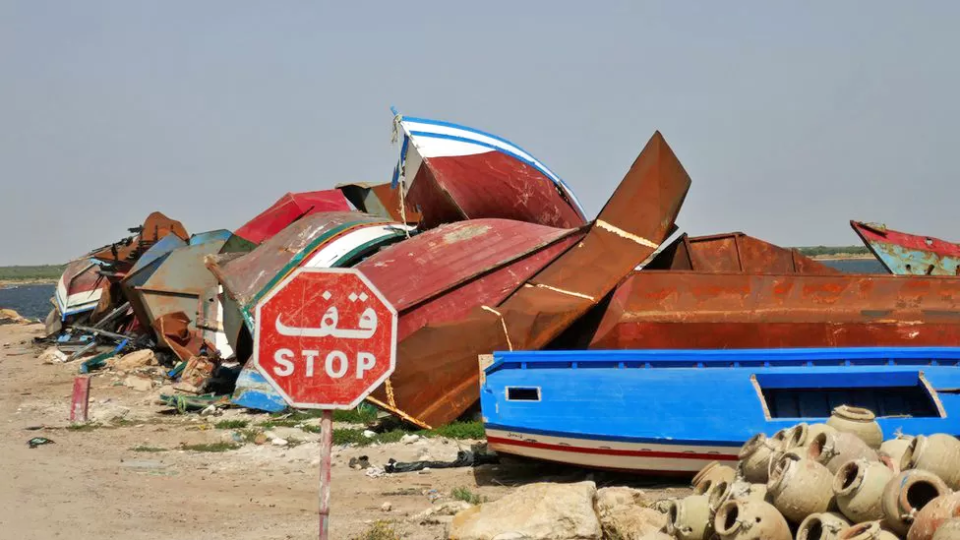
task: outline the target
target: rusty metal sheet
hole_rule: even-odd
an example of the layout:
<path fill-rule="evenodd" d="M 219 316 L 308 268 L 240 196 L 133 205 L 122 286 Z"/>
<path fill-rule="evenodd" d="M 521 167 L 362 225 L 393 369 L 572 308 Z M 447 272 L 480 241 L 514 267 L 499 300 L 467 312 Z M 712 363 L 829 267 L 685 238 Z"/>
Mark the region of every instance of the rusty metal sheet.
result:
<path fill-rule="evenodd" d="M 935 275 L 960 276 L 960 245 L 933 237 L 910 234 L 889 229 L 884 225 L 851 221 L 851 226 L 869 249 L 890 273 L 900 275 Z"/>
<path fill-rule="evenodd" d="M 129 270 L 146 251 L 155 243 L 168 235 L 173 234 L 185 241 L 189 241 L 189 235 L 181 222 L 172 219 L 160 212 L 152 212 L 145 220 L 141 226 L 129 230 L 137 234 L 93 252 L 88 257 L 97 259 L 109 265 L 113 273 L 122 274 Z"/>
<path fill-rule="evenodd" d="M 787 273 L 837 274 L 839 271 L 803 255 L 794 249 L 783 248 L 740 232 L 696 237 L 688 237 L 685 233 L 661 251 L 651 263 L 645 266 L 644 270 L 691 270 L 703 272 L 719 272 L 768 273 L 774 274 Z"/>
<path fill-rule="evenodd" d="M 395 221 L 415 225 L 420 221 L 420 214 L 416 207 L 407 200 L 401 209 L 401 194 L 399 188 L 393 188 L 390 183 L 379 184 L 359 183 L 348 183 L 335 186 L 357 209 L 363 212 Z"/>
<path fill-rule="evenodd" d="M 690 178 L 658 131 L 646 145 L 595 222 L 591 224 L 584 238 L 531 278 L 498 305 L 477 307 L 461 320 L 427 325 L 412 333 L 398 345 L 397 368 L 383 389 L 374 393 L 372 401 L 406 420 L 422 426 L 440 425 L 455 419 L 478 399 L 477 356 L 497 350 L 536 349 L 547 345 L 606 295 L 638 265 L 650 256 L 674 229 L 674 222 L 690 185 Z"/>
<path fill-rule="evenodd" d="M 226 239 L 220 239 L 178 248 L 167 254 L 153 272 L 140 285 L 133 285 L 133 296 L 139 300 L 130 304 L 140 306 L 134 310 L 143 325 L 150 326 L 159 318 L 172 313 L 183 313 L 189 321 L 189 327 L 191 331 L 195 330 L 198 314 L 202 314 L 202 298 L 206 290 L 217 285 L 216 277 L 205 267 L 205 257 L 217 253 L 225 245 Z M 211 238 L 227 238 L 229 233 L 208 236 Z M 158 335 L 161 343 L 168 345 L 162 335 Z"/>
<path fill-rule="evenodd" d="M 205 343 L 199 331 L 194 328 L 192 320 L 187 314 L 180 312 L 164 314 L 152 322 L 152 327 L 159 339 L 163 342 L 183 361 L 188 361 L 191 357 L 199 355 L 205 345 L 209 350 L 214 350 L 212 344 Z"/>
<path fill-rule="evenodd" d="M 695 272 L 640 272 L 634 274 L 617 288 L 591 342 L 591 349 L 700 349 L 867 346 L 955 346 L 960 340 L 960 279 L 939 277 L 903 277 L 883 275 L 724 274 Z"/>
<path fill-rule="evenodd" d="M 240 227 L 235 231 L 236 235 L 256 244 L 262 243 L 275 235 L 293 223 L 306 217 L 317 213 L 332 212 L 346 212 L 350 209 L 346 199 L 342 193 L 336 190 L 326 190 L 310 192 L 287 193 L 268 208 Z"/>
<path fill-rule="evenodd" d="M 522 257 L 575 233 L 576 229 L 561 229 L 525 222 L 500 219 L 478 219 L 447 224 L 420 234 L 408 240 L 385 249 L 356 265 L 400 313 L 412 306 Z"/>

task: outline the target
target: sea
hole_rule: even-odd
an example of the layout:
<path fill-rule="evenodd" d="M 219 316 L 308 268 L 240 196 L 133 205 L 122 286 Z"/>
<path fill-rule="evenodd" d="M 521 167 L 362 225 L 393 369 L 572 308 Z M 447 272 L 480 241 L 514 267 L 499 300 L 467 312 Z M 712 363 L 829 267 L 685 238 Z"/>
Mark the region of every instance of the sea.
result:
<path fill-rule="evenodd" d="M 818 260 L 826 265 L 832 267 L 845 273 L 878 274 L 884 274 L 888 273 L 884 266 L 877 259 L 839 259 L 835 260 Z"/>
<path fill-rule="evenodd" d="M 29 285 L 0 285 L 0 308 L 12 309 L 16 311 L 22 316 L 27 318 L 43 320 L 52 308 L 50 301 L 54 294 L 55 284 L 31 284 Z"/>

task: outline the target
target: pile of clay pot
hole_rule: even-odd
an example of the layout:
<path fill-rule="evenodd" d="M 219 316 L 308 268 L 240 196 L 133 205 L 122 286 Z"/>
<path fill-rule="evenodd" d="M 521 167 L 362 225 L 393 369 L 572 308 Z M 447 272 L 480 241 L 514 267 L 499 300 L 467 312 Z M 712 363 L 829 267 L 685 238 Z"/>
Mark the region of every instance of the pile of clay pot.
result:
<path fill-rule="evenodd" d="M 960 540 L 960 492 L 952 491 L 960 489 L 960 442 L 953 436 L 941 434 L 914 437 L 899 435 L 886 441 L 872 411 L 844 405 L 835 409 L 825 424 L 800 424 L 776 433 L 771 439 L 759 433 L 742 447 L 736 469 L 713 461 L 693 478 L 694 495 L 657 502 L 657 508 L 668 515 L 667 532 L 680 540 Z"/>

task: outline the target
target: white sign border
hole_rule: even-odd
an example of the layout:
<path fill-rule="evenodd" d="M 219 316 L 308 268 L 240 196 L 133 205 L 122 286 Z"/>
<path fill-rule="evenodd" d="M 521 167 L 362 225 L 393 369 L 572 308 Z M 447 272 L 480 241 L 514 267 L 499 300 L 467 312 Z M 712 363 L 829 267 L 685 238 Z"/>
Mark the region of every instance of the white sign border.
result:
<path fill-rule="evenodd" d="M 284 399 L 289 407 L 303 409 L 349 410 L 355 408 L 392 375 L 396 367 L 396 356 L 398 329 L 398 316 L 395 308 L 376 287 L 358 268 L 308 268 L 300 267 L 295 270 L 257 302 L 255 310 L 255 329 L 253 339 L 253 353 L 249 361 L 265 379 Z M 295 402 L 276 382 L 259 361 L 259 353 L 260 331 L 262 322 L 261 313 L 261 307 L 268 302 L 281 291 L 287 285 L 302 273 L 333 274 L 355 274 L 388 309 L 392 315 L 390 363 L 389 370 L 356 399 L 348 405 L 338 405 Z"/>

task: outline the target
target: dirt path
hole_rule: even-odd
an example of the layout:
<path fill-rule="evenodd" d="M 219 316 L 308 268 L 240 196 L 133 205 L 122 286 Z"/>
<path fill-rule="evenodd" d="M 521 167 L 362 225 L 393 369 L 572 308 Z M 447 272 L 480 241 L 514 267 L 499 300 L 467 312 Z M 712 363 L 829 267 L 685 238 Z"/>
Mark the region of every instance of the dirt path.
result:
<path fill-rule="evenodd" d="M 93 376 L 90 413 L 103 427 L 91 429 L 70 429 L 67 419 L 75 365 L 43 364 L 29 342 L 40 329 L 39 325 L 0 327 L 0 537 L 20 540 L 61 538 L 96 539 L 308 539 L 317 537 L 318 436 L 295 428 L 275 428 L 273 435 L 302 443 L 293 448 L 245 443 L 241 448 L 220 453 L 179 449 L 182 444 L 234 443 L 234 430 L 214 428 L 214 423 L 226 419 L 244 420 L 253 426 L 269 418 L 234 409 L 219 417 L 161 414 L 167 407 L 155 404 L 155 394 L 123 387 L 116 376 L 106 373 Z M 416 524 L 410 517 L 431 507 L 431 498 L 448 501 L 454 488 L 465 487 L 480 497 L 495 499 L 508 492 L 510 485 L 539 480 L 578 480 L 592 473 L 520 464 L 464 469 L 446 469 L 373 478 L 348 466 L 350 458 L 365 455 L 377 466 L 392 458 L 406 462 L 427 456 L 445 461 L 454 458 L 459 447 L 469 447 L 469 441 L 424 439 L 412 444 L 395 443 L 376 446 L 335 448 L 331 538 L 340 539 L 360 538 L 378 520 L 388 521 L 400 538 L 427 539 L 445 538 L 445 526 Z M 30 450 L 27 441 L 34 437 L 47 437 L 55 442 Z M 387 513 L 380 508 L 386 501 L 393 507 Z"/>

